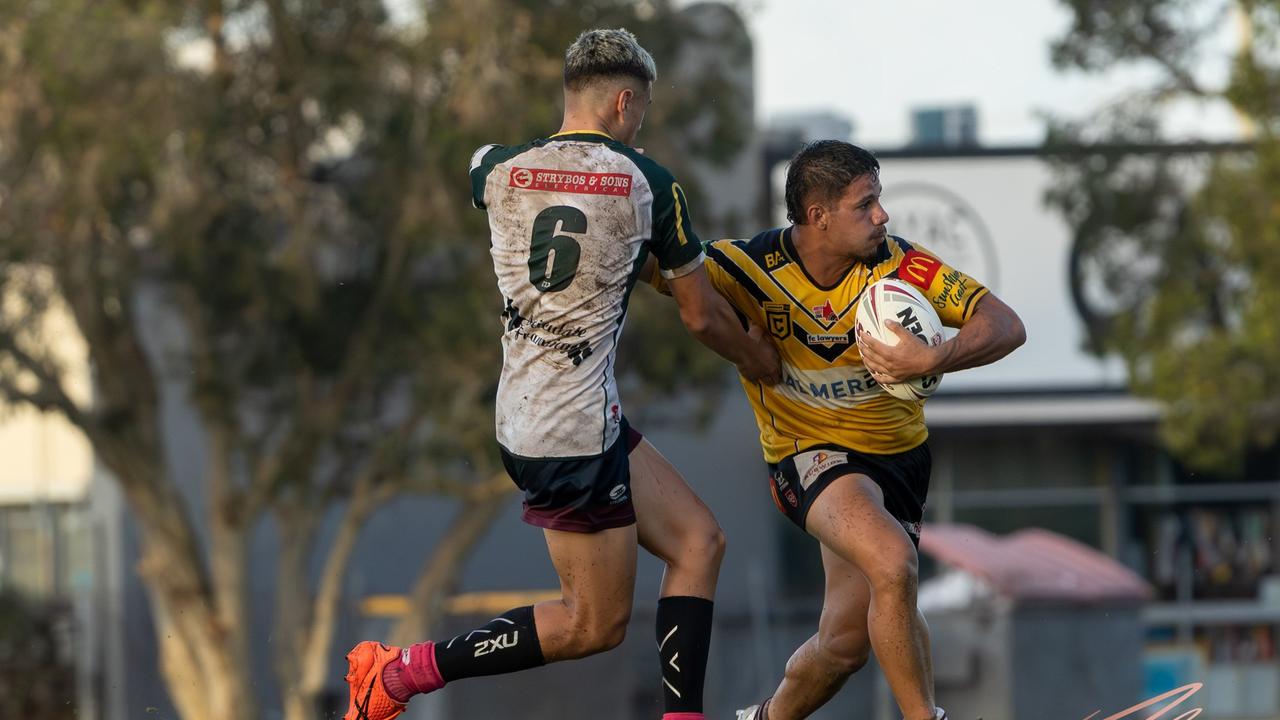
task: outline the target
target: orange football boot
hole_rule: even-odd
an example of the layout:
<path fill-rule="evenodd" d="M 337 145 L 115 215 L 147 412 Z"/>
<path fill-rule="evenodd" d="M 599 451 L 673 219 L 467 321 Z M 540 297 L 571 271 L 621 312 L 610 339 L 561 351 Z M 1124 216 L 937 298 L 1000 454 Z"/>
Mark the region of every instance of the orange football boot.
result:
<path fill-rule="evenodd" d="M 407 706 L 391 698 L 384 686 L 382 677 L 385 667 L 390 663 L 401 659 L 402 652 L 401 648 L 387 646 L 379 642 L 365 641 L 360 643 L 346 655 L 350 667 L 344 679 L 349 683 L 350 696 L 348 709 L 343 720 L 390 720 L 402 714 Z"/>

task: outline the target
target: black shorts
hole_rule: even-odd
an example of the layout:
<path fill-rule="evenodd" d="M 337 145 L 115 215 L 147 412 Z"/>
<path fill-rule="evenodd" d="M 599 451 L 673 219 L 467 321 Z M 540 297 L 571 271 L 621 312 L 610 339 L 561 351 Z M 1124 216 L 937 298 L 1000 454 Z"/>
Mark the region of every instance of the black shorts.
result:
<path fill-rule="evenodd" d="M 585 458 L 562 459 L 552 458 L 527 458 L 515 456 L 502 449 L 501 456 L 505 469 L 518 487 L 525 492 L 522 519 L 531 525 L 554 530 L 588 533 L 633 524 L 636 519 L 630 489 L 629 454 L 644 437 L 629 425 L 624 416 L 617 440 L 602 455 Z"/>
<path fill-rule="evenodd" d="M 917 547 L 931 470 L 931 454 L 926 442 L 908 451 L 892 454 L 869 454 L 834 445 L 817 446 L 787 457 L 778 463 L 769 465 L 773 498 L 779 509 L 793 522 L 804 530 L 807 515 L 818 495 L 836 478 L 854 473 L 867 475 L 882 489 L 886 509 L 900 522 Z"/>

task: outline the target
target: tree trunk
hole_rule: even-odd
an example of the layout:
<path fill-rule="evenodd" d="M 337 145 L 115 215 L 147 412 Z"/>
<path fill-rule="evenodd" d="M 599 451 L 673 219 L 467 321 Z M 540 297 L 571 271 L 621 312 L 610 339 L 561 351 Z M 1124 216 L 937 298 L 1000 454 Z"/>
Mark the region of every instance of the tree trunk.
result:
<path fill-rule="evenodd" d="M 93 444 L 120 483 L 132 514 L 142 531 L 142 551 L 137 570 L 150 598 L 161 670 L 171 697 L 183 720 L 257 720 L 259 713 L 257 697 L 249 677 L 248 662 L 237 648 L 244 646 L 248 620 L 243 604 L 220 608 L 186 507 L 174 485 L 163 478 L 157 453 L 137 452 L 136 445 L 100 433 Z M 238 561 L 243 563 L 243 528 L 225 528 L 220 552 L 240 555 Z M 237 559 L 221 556 L 216 563 L 224 567 Z"/>
<path fill-rule="evenodd" d="M 336 535 L 328 550 L 313 599 L 307 568 L 320 513 L 312 513 L 294 517 L 279 513 L 282 549 L 278 570 L 276 625 L 284 645 L 277 651 L 275 668 L 284 703 L 284 720 L 313 720 L 319 716 L 322 693 L 337 668 L 330 668 L 329 658 L 341 608 L 343 579 L 361 529 L 371 513 L 392 496 L 394 486 L 388 485 L 378 489 L 373 488 L 373 474 L 365 473 L 355 484 Z"/>
<path fill-rule="evenodd" d="M 320 689 L 305 688 L 302 675 L 306 656 L 306 638 L 313 621 L 310 610 L 310 585 L 307 569 L 309 555 L 315 536 L 315 516 L 305 512 L 299 513 L 277 512 L 281 549 L 276 571 L 277 577 L 273 636 L 274 667 L 282 699 L 285 720 L 316 720 L 320 710 L 318 705 Z M 328 647 L 321 653 L 327 661 Z"/>
<path fill-rule="evenodd" d="M 256 720 L 258 713 L 257 695 L 249 679 L 249 670 L 236 651 L 236 634 L 244 632 L 245 617 L 238 618 L 238 626 L 225 629 L 207 593 L 192 592 L 188 580 L 193 574 L 180 553 L 175 553 L 168 543 L 149 539 L 139 569 L 149 593 L 158 641 L 161 670 L 170 694 L 183 720 Z"/>

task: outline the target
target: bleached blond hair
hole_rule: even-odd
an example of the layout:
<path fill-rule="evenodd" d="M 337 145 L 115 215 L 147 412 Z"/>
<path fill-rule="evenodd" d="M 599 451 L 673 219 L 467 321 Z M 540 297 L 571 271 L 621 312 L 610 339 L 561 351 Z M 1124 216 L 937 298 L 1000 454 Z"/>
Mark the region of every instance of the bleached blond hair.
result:
<path fill-rule="evenodd" d="M 622 28 L 612 29 L 599 28 L 585 31 L 569 46 L 565 53 L 564 74 L 564 87 L 571 91 L 580 91 L 596 80 L 614 77 L 628 77 L 651 83 L 657 79 L 656 65 L 650 53 L 641 46 L 634 34 Z"/>

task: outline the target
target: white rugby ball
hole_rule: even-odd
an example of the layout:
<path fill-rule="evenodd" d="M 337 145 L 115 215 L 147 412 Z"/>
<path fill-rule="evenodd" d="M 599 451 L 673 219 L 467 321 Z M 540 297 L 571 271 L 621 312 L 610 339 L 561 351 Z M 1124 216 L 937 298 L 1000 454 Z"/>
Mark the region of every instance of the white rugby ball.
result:
<path fill-rule="evenodd" d="M 894 320 L 930 346 L 940 345 L 944 340 L 943 326 L 935 309 L 915 287 L 897 278 L 887 278 L 876 282 L 864 290 L 855 314 L 856 327 L 883 343 L 892 346 L 899 342 L 898 336 L 885 325 L 885 321 Z M 932 395 L 940 385 L 942 374 L 937 374 L 882 386 L 890 395 L 907 401 L 920 401 Z"/>

